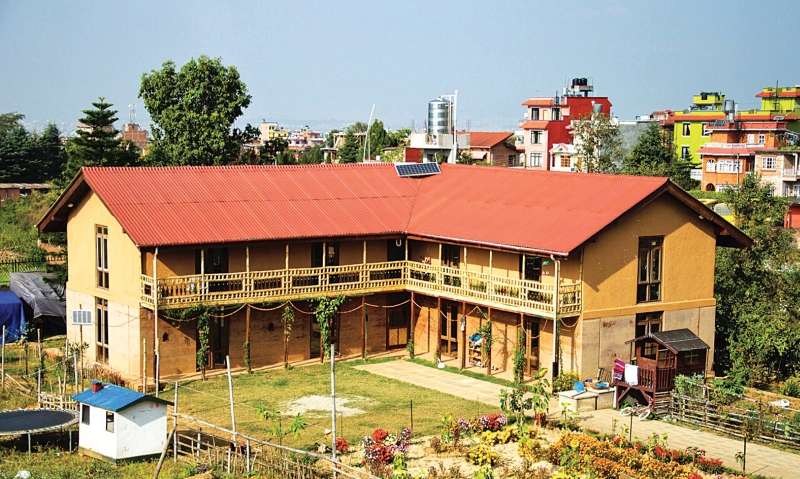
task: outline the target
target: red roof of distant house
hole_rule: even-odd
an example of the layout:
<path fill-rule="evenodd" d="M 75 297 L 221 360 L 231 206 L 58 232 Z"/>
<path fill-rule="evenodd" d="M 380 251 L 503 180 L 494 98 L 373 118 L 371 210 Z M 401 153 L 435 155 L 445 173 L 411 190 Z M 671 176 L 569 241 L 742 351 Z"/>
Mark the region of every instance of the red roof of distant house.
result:
<path fill-rule="evenodd" d="M 469 141 L 470 148 L 487 149 L 491 148 L 500 143 L 501 143 L 513 135 L 513 132 L 504 131 L 498 132 L 480 132 L 474 131 L 469 133 L 470 138 Z"/>
<path fill-rule="evenodd" d="M 733 244 L 748 244 L 749 238 L 664 178 L 551 172 L 462 165 L 442 165 L 442 174 L 419 178 L 399 178 L 392 164 L 356 164 L 348 165 L 184 167 L 128 168 L 84 168 L 39 224 L 40 231 L 63 231 L 68 215 L 91 188 L 138 247 L 248 242 L 252 241 L 401 234 L 512 249 L 567 255 L 641 202 L 667 192 L 716 225 L 723 243 L 733 237 Z"/>
<path fill-rule="evenodd" d="M 701 146 L 698 151 L 701 155 L 718 156 L 750 156 L 755 155 L 756 149 L 749 147 L 740 147 L 730 148 Z"/>
<path fill-rule="evenodd" d="M 545 98 L 530 98 L 526 100 L 521 104 L 524 106 L 533 107 L 537 106 L 542 107 L 555 106 L 554 99 L 553 97 L 547 97 Z"/>
<path fill-rule="evenodd" d="M 724 112 L 700 114 L 689 114 L 678 112 L 673 115 L 673 121 L 710 121 L 723 119 L 726 117 Z"/>
<path fill-rule="evenodd" d="M 727 122 L 716 125 L 712 124 L 707 126 L 711 130 L 736 130 L 763 131 L 786 130 L 786 122 L 768 121 L 738 121 L 736 122 Z"/>
<path fill-rule="evenodd" d="M 520 127 L 524 129 L 546 129 L 550 121 L 544 120 L 529 120 L 522 123 Z"/>
<path fill-rule="evenodd" d="M 778 97 L 783 98 L 800 98 L 800 88 L 796 88 L 791 90 L 782 90 L 778 92 Z M 776 97 L 774 89 L 770 90 L 762 90 L 756 94 L 756 97 L 767 98 L 772 98 Z"/>

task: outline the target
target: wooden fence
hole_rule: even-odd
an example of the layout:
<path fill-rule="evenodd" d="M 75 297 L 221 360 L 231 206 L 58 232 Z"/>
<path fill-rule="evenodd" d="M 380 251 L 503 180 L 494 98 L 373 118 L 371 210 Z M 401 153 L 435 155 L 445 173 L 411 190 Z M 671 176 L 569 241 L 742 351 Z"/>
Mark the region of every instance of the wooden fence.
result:
<path fill-rule="evenodd" d="M 267 442 L 224 428 L 184 414 L 176 414 L 181 421 L 191 425 L 186 429 L 178 429 L 172 438 L 172 443 L 167 446 L 171 448 L 174 460 L 180 457 L 188 459 L 196 463 L 218 468 L 237 477 L 255 473 L 267 479 L 317 479 L 334 477 L 345 479 L 377 479 L 366 471 L 354 468 L 333 460 L 329 457 Z"/>
<path fill-rule="evenodd" d="M 789 419 L 776 408 L 762 403 L 754 403 L 758 409 L 753 410 L 731 405 L 723 405 L 717 404 L 706 398 L 698 398 L 672 392 L 669 414 L 673 420 L 720 432 L 734 437 L 743 438 L 747 431 L 749 439 L 771 444 L 777 444 L 796 449 L 800 449 L 800 423 L 795 420 Z"/>
<path fill-rule="evenodd" d="M 47 255 L 28 257 L 11 260 L 0 261 L 0 285 L 9 285 L 10 273 L 21 272 L 47 272 L 47 265 L 58 264 L 63 264 L 65 257 L 64 255 L 51 254 Z"/>

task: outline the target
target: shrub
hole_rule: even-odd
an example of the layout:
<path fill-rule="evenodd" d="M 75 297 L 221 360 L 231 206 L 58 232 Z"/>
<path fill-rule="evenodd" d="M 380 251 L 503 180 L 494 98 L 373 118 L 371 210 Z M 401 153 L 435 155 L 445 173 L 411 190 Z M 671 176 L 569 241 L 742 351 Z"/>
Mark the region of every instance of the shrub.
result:
<path fill-rule="evenodd" d="M 710 392 L 710 398 L 712 402 L 725 405 L 731 404 L 740 398 L 744 392 L 744 381 L 738 376 L 731 375 L 727 377 L 714 379 L 712 388 Z"/>
<path fill-rule="evenodd" d="M 466 456 L 469 462 L 478 466 L 483 466 L 485 465 L 492 466 L 496 465 L 499 459 L 499 455 L 488 444 L 480 443 L 469 449 Z"/>
<path fill-rule="evenodd" d="M 508 421 L 504 414 L 491 414 L 479 416 L 475 424 L 475 430 L 480 431 L 498 431 L 507 425 Z"/>
<path fill-rule="evenodd" d="M 388 431 L 385 430 L 380 428 L 377 428 L 372 432 L 371 437 L 374 442 L 378 443 L 382 443 L 389 435 Z"/>
<path fill-rule="evenodd" d="M 797 398 L 800 398 L 800 375 L 796 375 L 787 379 L 781 387 L 780 392 L 785 395 Z"/>
<path fill-rule="evenodd" d="M 343 437 L 337 437 L 336 440 L 335 444 L 337 453 L 342 454 L 348 453 L 350 448 L 347 440 Z"/>
<path fill-rule="evenodd" d="M 429 444 L 434 453 L 438 454 L 444 451 L 445 450 L 445 446 L 442 441 L 439 437 L 434 436 L 430 439 Z"/>
<path fill-rule="evenodd" d="M 571 372 L 561 372 L 556 378 L 553 382 L 553 391 L 554 393 L 573 389 L 574 383 L 579 380 L 578 374 Z"/>
<path fill-rule="evenodd" d="M 724 473 L 725 469 L 720 459 L 712 458 L 708 458 L 703 455 L 696 457 L 693 463 L 702 471 L 711 474 L 719 474 Z"/>

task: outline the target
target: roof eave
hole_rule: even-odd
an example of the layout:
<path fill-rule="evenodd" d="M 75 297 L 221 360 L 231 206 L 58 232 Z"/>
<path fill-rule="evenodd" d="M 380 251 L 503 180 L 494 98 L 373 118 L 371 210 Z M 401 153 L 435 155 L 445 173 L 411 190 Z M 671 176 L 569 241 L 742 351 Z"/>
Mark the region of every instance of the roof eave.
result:
<path fill-rule="evenodd" d="M 64 212 L 65 209 L 70 209 L 75 202 L 85 194 L 90 189 L 85 180 L 82 169 L 81 169 L 70 182 L 64 190 L 43 216 L 36 224 L 37 228 L 40 233 L 49 232 L 66 232 L 66 223 L 69 211 Z"/>

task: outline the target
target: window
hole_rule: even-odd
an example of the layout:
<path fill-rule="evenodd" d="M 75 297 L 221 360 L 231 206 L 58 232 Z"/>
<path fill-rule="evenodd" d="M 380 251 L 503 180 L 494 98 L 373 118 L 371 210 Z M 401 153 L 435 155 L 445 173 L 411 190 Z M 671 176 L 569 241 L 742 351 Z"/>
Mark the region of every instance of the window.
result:
<path fill-rule="evenodd" d="M 690 156 L 690 150 L 689 146 L 682 146 L 681 149 L 681 159 L 686 160 L 688 160 Z"/>
<path fill-rule="evenodd" d="M 530 166 L 535 167 L 541 167 L 542 161 L 542 154 L 540 153 L 531 153 L 530 156 Z"/>
<path fill-rule="evenodd" d="M 752 144 L 755 143 L 755 135 L 751 133 L 752 134 L 747 134 L 747 142 L 748 144 Z"/>
<path fill-rule="evenodd" d="M 531 108 L 530 113 L 530 119 L 533 120 L 539 120 L 540 118 L 540 109 L 538 108 Z"/>
<path fill-rule="evenodd" d="M 552 111 L 552 120 L 556 121 L 561 120 L 561 112 L 560 108 L 553 108 Z"/>
<path fill-rule="evenodd" d="M 515 154 L 510 154 L 512 155 L 508 155 L 508 166 L 512 167 L 514 166 L 518 166 L 517 161 L 517 155 Z"/>
<path fill-rule="evenodd" d="M 106 421 L 105 419 L 106 427 L 106 431 L 109 432 L 113 433 L 114 431 L 115 413 L 110 411 L 106 411 Z"/>
<path fill-rule="evenodd" d="M 562 155 L 560 158 L 560 166 L 563 168 L 570 168 L 571 166 L 571 159 L 569 155 Z"/>
<path fill-rule="evenodd" d="M 738 160 L 719 160 L 717 163 L 717 173 L 738 173 L 740 170 L 740 165 Z"/>
<path fill-rule="evenodd" d="M 776 164 L 775 157 L 763 157 L 762 160 L 762 168 L 768 170 L 774 170 L 776 166 Z"/>
<path fill-rule="evenodd" d="M 531 133 L 531 143 L 534 144 L 541 144 L 542 142 L 542 131 L 538 130 L 532 130 Z"/>
<path fill-rule="evenodd" d="M 637 295 L 637 302 L 661 301 L 661 281 L 663 237 L 646 237 L 639 239 L 638 262 Z"/>
<path fill-rule="evenodd" d="M 682 136 L 686 137 L 690 136 L 690 123 L 682 123 Z"/>
<path fill-rule="evenodd" d="M 82 424 L 86 425 L 90 425 L 90 406 L 84 404 L 82 405 L 81 406 L 81 420 Z"/>
<path fill-rule="evenodd" d="M 758 144 L 763 145 L 766 143 L 766 139 L 765 134 L 759 134 L 758 137 Z"/>
<path fill-rule="evenodd" d="M 637 338 L 659 332 L 662 328 L 662 312 L 654 312 L 650 313 L 641 313 L 636 315 L 635 337 Z M 658 345 L 655 341 L 646 341 L 643 348 L 642 355 L 644 358 L 655 359 Z"/>
<path fill-rule="evenodd" d="M 708 123 L 703 123 L 702 128 L 702 136 L 709 136 L 711 135 L 711 131 Z"/>
<path fill-rule="evenodd" d="M 326 243 L 316 243 L 312 244 L 311 253 L 311 263 L 312 267 L 323 267 L 323 244 L 325 247 L 325 257 L 324 266 L 338 266 L 339 262 L 339 244 L 336 242 L 328 242 Z"/>
<path fill-rule="evenodd" d="M 520 255 L 520 270 L 522 273 L 523 279 L 531 281 L 541 281 L 542 267 L 542 258 L 537 256 L 529 255 Z"/>
<path fill-rule="evenodd" d="M 454 268 L 458 268 L 460 264 L 460 255 L 461 247 L 456 245 L 446 244 L 442 244 L 442 261 L 443 265 L 449 267 Z"/>
<path fill-rule="evenodd" d="M 708 172 L 715 172 L 716 170 L 716 164 L 715 160 L 707 160 L 706 165 L 705 171 Z"/>
<path fill-rule="evenodd" d="M 109 288 L 108 247 L 108 228 L 104 226 L 96 226 L 96 259 L 97 281 L 97 286 L 101 288 Z"/>
<path fill-rule="evenodd" d="M 108 361 L 109 349 L 109 325 L 108 302 L 106 299 L 96 298 L 96 318 L 95 322 L 96 334 L 96 360 L 100 362 L 107 363 Z"/>

